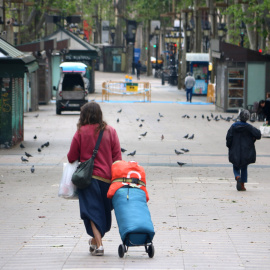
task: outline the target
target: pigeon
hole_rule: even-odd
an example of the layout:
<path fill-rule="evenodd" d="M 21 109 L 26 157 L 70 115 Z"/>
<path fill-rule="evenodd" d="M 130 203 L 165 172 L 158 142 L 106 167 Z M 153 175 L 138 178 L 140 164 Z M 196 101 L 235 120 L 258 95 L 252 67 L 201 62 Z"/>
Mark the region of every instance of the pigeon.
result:
<path fill-rule="evenodd" d="M 34 164 L 31 168 L 31 173 L 34 173 L 35 171 Z"/>
<path fill-rule="evenodd" d="M 187 115 L 183 115 L 182 118 L 186 118 Z"/>
<path fill-rule="evenodd" d="M 25 147 L 21 142 L 20 147 L 21 149 L 25 148 Z"/>
<path fill-rule="evenodd" d="M 140 118 L 137 118 L 136 121 L 139 121 Z"/>
<path fill-rule="evenodd" d="M 190 140 L 194 138 L 194 134 L 193 134 L 189 137 L 187 138 L 190 139 Z"/>
<path fill-rule="evenodd" d="M 22 155 L 21 158 L 22 162 L 28 162 L 27 158 L 26 160 Z"/>
<path fill-rule="evenodd" d="M 162 118 L 160 117 L 165 117 L 163 115 L 159 113 L 159 117 Z"/>
<path fill-rule="evenodd" d="M 195 114 L 194 118 L 198 117 L 196 116 Z"/>
<path fill-rule="evenodd" d="M 210 121 L 212 120 L 207 116 L 207 120 Z"/>
<path fill-rule="evenodd" d="M 160 120 L 161 119 L 157 119 L 158 123 Z"/>
<path fill-rule="evenodd" d="M 190 116 L 189 115 L 186 116 L 189 120 Z"/>
<path fill-rule="evenodd" d="M 139 127 L 142 127 L 144 125 L 140 124 Z"/>
<path fill-rule="evenodd" d="M 119 118 L 117 118 L 117 123 L 119 123 Z"/>
<path fill-rule="evenodd" d="M 127 151 L 126 149 L 122 148 L 121 147 L 121 152 L 123 152 L 123 153 Z"/>
<path fill-rule="evenodd" d="M 189 134 L 187 134 L 182 138 L 188 138 Z"/>
<path fill-rule="evenodd" d="M 179 151 L 178 152 L 175 148 L 175 152 L 177 155 L 181 154 L 185 154 L 183 152 Z"/>
<path fill-rule="evenodd" d="M 214 117 L 212 112 L 211 115 L 212 119 Z"/>
<path fill-rule="evenodd" d="M 164 138 L 164 135 L 162 133 L 161 140 L 165 139 Z"/>
<path fill-rule="evenodd" d="M 39 147 L 38 150 L 38 152 L 41 152 L 42 151 Z"/>
<path fill-rule="evenodd" d="M 49 142 L 44 143 L 44 146 L 48 147 L 49 146 Z"/>
<path fill-rule="evenodd" d="M 182 167 L 182 166 L 186 164 L 187 163 L 177 162 L 178 165 Z"/>
<path fill-rule="evenodd" d="M 26 152 L 25 151 L 25 155 L 29 158 L 30 157 L 32 157 L 32 155 Z"/>
<path fill-rule="evenodd" d="M 136 154 L 136 150 L 132 152 L 128 154 L 126 155 L 128 156 L 134 156 Z"/>
<path fill-rule="evenodd" d="M 189 149 L 183 148 L 180 149 L 185 152 L 189 152 Z"/>
<path fill-rule="evenodd" d="M 204 114 L 202 114 L 202 118 L 204 119 Z"/>
<path fill-rule="evenodd" d="M 40 114 L 35 114 L 37 115 L 33 116 L 37 118 L 39 115 Z"/>
<path fill-rule="evenodd" d="M 141 119 L 141 122 L 144 122 L 144 119 Z"/>
<path fill-rule="evenodd" d="M 36 134 L 33 138 L 34 139 L 36 140 L 37 138 Z"/>
<path fill-rule="evenodd" d="M 146 132 L 142 134 L 139 135 L 142 136 L 146 136 L 147 132 Z"/>
<path fill-rule="evenodd" d="M 122 112 L 122 109 L 121 108 L 120 110 L 116 112 L 120 113 Z"/>

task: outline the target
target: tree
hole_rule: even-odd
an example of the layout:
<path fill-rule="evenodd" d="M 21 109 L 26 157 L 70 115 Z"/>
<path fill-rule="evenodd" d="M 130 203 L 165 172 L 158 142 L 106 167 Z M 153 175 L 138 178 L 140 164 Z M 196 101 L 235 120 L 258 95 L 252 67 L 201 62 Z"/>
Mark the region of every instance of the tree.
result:
<path fill-rule="evenodd" d="M 269 22 L 269 15 L 270 1 L 268 0 L 261 1 L 255 0 L 249 1 L 239 1 L 242 3 L 235 3 L 230 5 L 227 9 L 225 13 L 233 17 L 233 22 L 228 26 L 228 30 L 232 38 L 230 42 L 235 44 L 239 43 L 240 32 L 239 28 L 242 22 L 245 24 L 247 33 L 245 40 L 244 46 L 254 50 L 258 50 L 260 48 L 265 48 L 265 41 L 269 34 L 270 27 Z"/>

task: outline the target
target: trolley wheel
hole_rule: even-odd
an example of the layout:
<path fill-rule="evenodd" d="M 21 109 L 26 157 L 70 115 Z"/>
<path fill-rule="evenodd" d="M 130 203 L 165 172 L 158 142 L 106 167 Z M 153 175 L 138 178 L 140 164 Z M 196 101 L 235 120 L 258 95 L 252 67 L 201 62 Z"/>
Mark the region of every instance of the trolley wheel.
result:
<path fill-rule="evenodd" d="M 153 244 L 150 244 L 147 250 L 147 251 L 149 258 L 153 258 L 154 256 L 155 250 Z"/>
<path fill-rule="evenodd" d="M 125 245 L 121 244 L 120 243 L 118 250 L 118 254 L 120 258 L 123 258 L 124 257 L 125 249 Z"/>

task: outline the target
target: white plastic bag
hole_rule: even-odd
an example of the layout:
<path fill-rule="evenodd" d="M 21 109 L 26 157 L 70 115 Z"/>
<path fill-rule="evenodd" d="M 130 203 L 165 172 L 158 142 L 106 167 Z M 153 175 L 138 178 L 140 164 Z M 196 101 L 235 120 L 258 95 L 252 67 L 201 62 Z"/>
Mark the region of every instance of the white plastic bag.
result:
<path fill-rule="evenodd" d="M 71 180 L 72 176 L 76 169 L 78 165 L 78 161 L 76 161 L 72 163 L 63 163 L 63 172 L 59 187 L 58 196 L 67 199 L 78 199 L 78 194 L 77 196 L 76 188 L 73 184 Z"/>
<path fill-rule="evenodd" d="M 270 137 L 270 126 L 260 126 L 260 130 L 263 137 Z"/>

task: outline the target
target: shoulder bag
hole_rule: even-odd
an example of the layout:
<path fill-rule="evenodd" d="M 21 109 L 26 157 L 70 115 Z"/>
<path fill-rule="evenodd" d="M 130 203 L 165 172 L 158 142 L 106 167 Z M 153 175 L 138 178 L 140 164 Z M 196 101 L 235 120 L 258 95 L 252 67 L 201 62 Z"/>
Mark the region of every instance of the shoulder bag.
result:
<path fill-rule="evenodd" d="M 92 176 L 94 165 L 94 161 L 102 138 L 103 132 L 105 130 L 101 130 L 94 150 L 93 149 L 93 154 L 90 159 L 89 159 L 86 161 L 79 164 L 76 170 L 72 176 L 72 183 L 79 189 L 84 189 L 88 187 L 91 183 Z"/>

